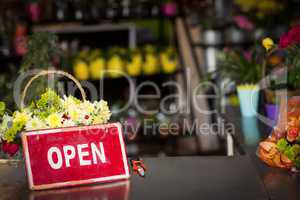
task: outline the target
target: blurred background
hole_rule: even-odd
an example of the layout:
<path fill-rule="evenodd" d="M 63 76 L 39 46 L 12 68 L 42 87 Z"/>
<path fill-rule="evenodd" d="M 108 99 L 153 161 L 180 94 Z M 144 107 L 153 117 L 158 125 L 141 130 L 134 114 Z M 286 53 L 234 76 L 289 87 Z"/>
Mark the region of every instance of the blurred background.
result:
<path fill-rule="evenodd" d="M 257 53 L 262 52 L 261 41 L 264 37 L 270 37 L 275 41 L 293 25 L 297 24 L 300 16 L 300 1 L 295 0 L 146 0 L 29 0 L 0 0 L 0 98 L 13 110 L 16 105 L 13 98 L 14 82 L 20 74 L 29 69 L 44 69 L 50 66 L 71 73 L 84 84 L 91 84 L 97 92 L 97 96 L 89 95 L 92 100 L 103 98 L 108 101 L 113 114 L 112 120 L 130 124 L 138 130 L 125 130 L 128 155 L 147 155 L 151 156 L 164 155 L 224 155 L 228 153 L 228 137 L 223 134 L 210 134 L 214 132 L 222 132 L 222 123 L 210 130 L 208 134 L 198 134 L 199 130 L 188 130 L 183 126 L 192 125 L 194 121 L 211 124 L 218 123 L 220 110 L 228 105 L 236 108 L 238 102 L 235 86 L 240 83 L 237 78 L 232 84 L 230 77 L 223 77 L 220 69 L 225 68 L 228 60 L 224 62 L 225 53 L 233 49 L 243 53 L 244 58 L 251 57 L 254 48 Z M 160 87 L 162 98 L 140 99 L 139 103 L 145 110 L 158 109 L 155 113 L 147 114 L 141 113 L 134 104 L 129 104 L 123 111 L 119 112 L 127 103 L 130 97 L 130 86 L 127 79 L 121 74 L 112 72 L 115 70 L 120 71 L 132 79 L 136 87 L 147 81 L 151 81 Z M 225 85 L 224 97 L 216 99 L 202 98 L 192 101 L 190 92 L 200 83 L 209 80 L 221 88 Z M 283 58 L 279 52 L 268 61 L 268 71 L 272 71 Z M 242 79 L 253 83 L 257 78 L 256 74 L 248 76 L 250 71 L 236 71 Z M 159 110 L 163 97 L 171 94 L 180 95 L 162 102 L 169 112 Z M 143 94 L 157 94 L 150 85 L 143 87 L 139 92 Z M 260 112 L 266 115 L 263 105 L 269 103 L 276 103 L 275 99 L 267 100 L 260 100 Z M 200 94 L 215 94 L 210 86 L 196 90 Z M 167 81 L 174 81 L 184 89 L 181 93 L 174 87 L 166 85 Z M 208 111 L 217 110 L 211 114 L 204 114 L 196 111 L 195 106 L 199 106 Z M 248 69 L 255 64 L 241 60 L 241 69 Z M 162 128 L 158 125 L 175 123 L 179 126 Z M 55 33 L 55 35 L 37 34 L 34 38 L 30 35 L 39 32 Z M 33 88 L 38 92 L 44 87 L 38 83 Z M 230 111 L 235 110 L 239 113 L 239 108 L 226 111 L 226 116 L 230 118 Z M 267 92 L 271 93 L 275 88 L 269 87 Z M 39 50 L 38 57 L 32 50 Z M 101 73 L 105 70 L 113 70 L 108 73 Z M 299 86 L 295 84 L 292 89 L 296 90 Z M 29 99 L 37 95 L 33 92 Z M 144 126 L 146 120 L 149 127 Z M 28 59 L 23 58 L 27 53 Z"/>

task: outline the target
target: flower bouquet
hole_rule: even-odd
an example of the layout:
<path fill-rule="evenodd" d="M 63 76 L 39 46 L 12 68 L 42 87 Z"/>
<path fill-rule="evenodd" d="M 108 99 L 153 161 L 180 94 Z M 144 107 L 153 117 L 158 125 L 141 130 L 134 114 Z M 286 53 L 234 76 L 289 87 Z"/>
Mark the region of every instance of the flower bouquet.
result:
<path fill-rule="evenodd" d="M 274 128 L 272 134 L 265 140 L 259 144 L 258 155 L 264 162 L 271 166 L 288 169 L 295 171 L 300 169 L 300 99 L 296 97 L 289 97 L 283 96 L 281 95 L 280 101 L 279 116 L 277 124 Z M 281 70 L 282 72 L 287 73 L 286 80 L 283 87 L 289 90 L 297 90 L 300 85 L 300 33 L 300 26 L 297 26 L 290 29 L 288 33 L 282 35 L 278 46 L 269 38 L 264 39 L 263 44 L 269 53 L 279 50 L 284 52 L 285 56 L 282 66 L 287 68 L 287 70 Z M 282 78 L 286 74 L 278 74 L 278 78 Z M 289 98 L 288 102 L 285 100 Z"/>
<path fill-rule="evenodd" d="M 74 77 L 67 73 L 62 71 L 46 71 L 42 71 L 33 77 L 26 86 L 21 97 L 21 109 L 16 111 L 11 114 L 5 110 L 5 106 L 1 102 L 0 111 L 1 122 L 0 127 L 1 149 L 7 156 L 7 158 L 15 158 L 18 154 L 20 155 L 19 151 L 21 144 L 21 140 L 20 136 L 21 132 L 34 130 L 58 128 L 64 127 L 79 126 L 101 124 L 105 124 L 110 119 L 111 113 L 106 101 L 103 100 L 92 102 L 86 100 L 86 95 L 81 85 Z M 24 100 L 29 87 L 34 80 L 40 76 L 49 74 L 57 74 L 65 76 L 74 81 L 80 90 L 83 100 L 80 100 L 72 96 L 65 96 L 61 97 L 51 89 L 47 89 L 45 93 L 41 95 L 39 99 L 33 102 L 28 106 L 24 106 Z"/>
<path fill-rule="evenodd" d="M 280 114 L 277 126 L 273 130 L 272 134 L 264 141 L 260 142 L 258 150 L 258 154 L 259 158 L 269 165 L 275 167 L 287 169 L 290 169 L 294 171 L 300 169 L 300 128 L 300 100 L 296 98 L 290 98 L 286 106 L 286 101 L 282 100 L 280 107 Z"/>

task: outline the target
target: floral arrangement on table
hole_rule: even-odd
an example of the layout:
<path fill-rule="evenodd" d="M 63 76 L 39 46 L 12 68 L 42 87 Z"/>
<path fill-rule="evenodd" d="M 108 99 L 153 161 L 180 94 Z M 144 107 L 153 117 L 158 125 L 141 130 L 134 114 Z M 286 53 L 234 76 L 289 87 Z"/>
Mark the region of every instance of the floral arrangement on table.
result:
<path fill-rule="evenodd" d="M 5 104 L 0 102 L 0 115 L 1 119 L 0 130 L 0 138 L 2 142 L 2 151 L 10 157 L 14 156 L 19 151 L 20 143 L 20 138 L 19 136 L 22 131 L 26 131 L 43 129 L 65 127 L 86 125 L 101 124 L 107 123 L 111 115 L 107 102 L 103 100 L 92 102 L 86 100 L 82 101 L 72 96 L 64 96 L 63 98 L 59 97 L 57 93 L 50 89 L 47 89 L 45 93 L 41 95 L 37 101 L 33 101 L 29 106 L 10 114 L 5 109 Z"/>
<path fill-rule="evenodd" d="M 279 117 L 278 121 L 271 135 L 265 140 L 260 143 L 258 152 L 258 156 L 265 162 L 271 166 L 289 169 L 300 169 L 300 102 L 298 98 L 290 97 L 286 106 L 284 102 L 280 103 Z M 263 45 L 269 53 L 266 54 L 270 54 L 275 51 L 283 51 L 285 56 L 281 64 L 281 67 L 287 67 L 287 70 L 281 70 L 281 72 L 286 73 L 287 71 L 287 80 L 285 84 L 285 88 L 294 90 L 300 87 L 300 26 L 296 26 L 291 28 L 288 32 L 284 34 L 280 37 L 279 44 L 275 44 L 271 38 L 267 38 L 263 40 Z M 282 77 L 286 74 L 278 73 L 278 77 Z"/>
<path fill-rule="evenodd" d="M 280 118 L 277 126 L 273 130 L 272 134 L 264 141 L 260 142 L 258 150 L 258 155 L 264 162 L 273 167 L 277 167 L 286 169 L 290 169 L 294 171 L 300 169 L 300 103 L 299 99 L 290 99 L 286 109 L 286 105 L 284 105 L 285 108 L 280 111 L 287 114 L 287 121 L 284 115 Z M 287 109 L 287 112 L 285 110 Z"/>
<path fill-rule="evenodd" d="M 177 54 L 175 49 L 171 47 L 159 48 L 149 45 L 142 48 L 128 49 L 116 47 L 109 48 L 104 54 L 105 51 L 100 49 L 86 50 L 81 51 L 78 55 L 75 56 L 73 64 L 73 72 L 76 78 L 80 80 L 86 80 L 90 79 L 97 80 L 102 78 L 106 76 L 113 78 L 119 77 L 124 73 L 130 76 L 148 75 L 152 75 L 156 74 L 160 72 L 169 74 L 175 72 L 177 68 L 178 62 Z"/>

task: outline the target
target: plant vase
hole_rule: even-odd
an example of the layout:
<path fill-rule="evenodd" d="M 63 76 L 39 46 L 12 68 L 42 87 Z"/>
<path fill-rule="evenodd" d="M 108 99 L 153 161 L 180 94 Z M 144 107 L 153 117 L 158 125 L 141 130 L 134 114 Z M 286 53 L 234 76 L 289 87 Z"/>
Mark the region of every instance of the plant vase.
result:
<path fill-rule="evenodd" d="M 279 109 L 279 105 L 273 104 L 265 104 L 265 108 L 267 117 L 271 120 L 275 122 L 277 121 Z"/>
<path fill-rule="evenodd" d="M 238 97 L 239 98 L 241 114 L 248 117 L 255 116 L 257 112 L 258 103 L 259 97 L 259 87 L 258 85 L 246 84 L 244 85 L 240 85 L 237 87 Z"/>

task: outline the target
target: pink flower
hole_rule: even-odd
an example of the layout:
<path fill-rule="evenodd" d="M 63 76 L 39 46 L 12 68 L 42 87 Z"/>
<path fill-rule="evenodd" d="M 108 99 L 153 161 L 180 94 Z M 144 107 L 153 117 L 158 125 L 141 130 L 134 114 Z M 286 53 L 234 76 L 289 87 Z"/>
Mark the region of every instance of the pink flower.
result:
<path fill-rule="evenodd" d="M 7 155 L 11 156 L 15 155 L 18 151 L 19 149 L 19 145 L 14 143 L 8 143 L 4 141 L 3 141 L 2 145 L 2 149 L 4 153 L 9 154 Z"/>
<path fill-rule="evenodd" d="M 170 17 L 175 15 L 177 11 L 177 4 L 173 2 L 167 2 L 169 3 L 165 3 L 162 7 L 162 10 L 165 15 L 166 16 Z"/>
<path fill-rule="evenodd" d="M 286 48 L 291 44 L 300 43 L 300 26 L 295 26 L 291 28 L 288 33 L 283 34 L 280 38 L 279 45 L 280 48 Z"/>
<path fill-rule="evenodd" d="M 239 28 L 249 31 L 252 31 L 254 29 L 254 25 L 253 24 L 247 17 L 240 15 L 236 16 L 233 19 L 235 23 L 236 23 Z"/>
<path fill-rule="evenodd" d="M 246 60 L 250 62 L 251 60 L 252 55 L 250 51 L 243 51 L 243 54 Z"/>
<path fill-rule="evenodd" d="M 294 26 L 293 28 L 292 26 L 292 30 L 291 28 L 288 33 L 289 41 L 292 43 L 300 43 L 300 26 Z"/>
<path fill-rule="evenodd" d="M 283 49 L 288 47 L 290 43 L 289 39 L 288 34 L 284 34 L 282 35 L 281 36 L 279 42 L 279 47 Z"/>

